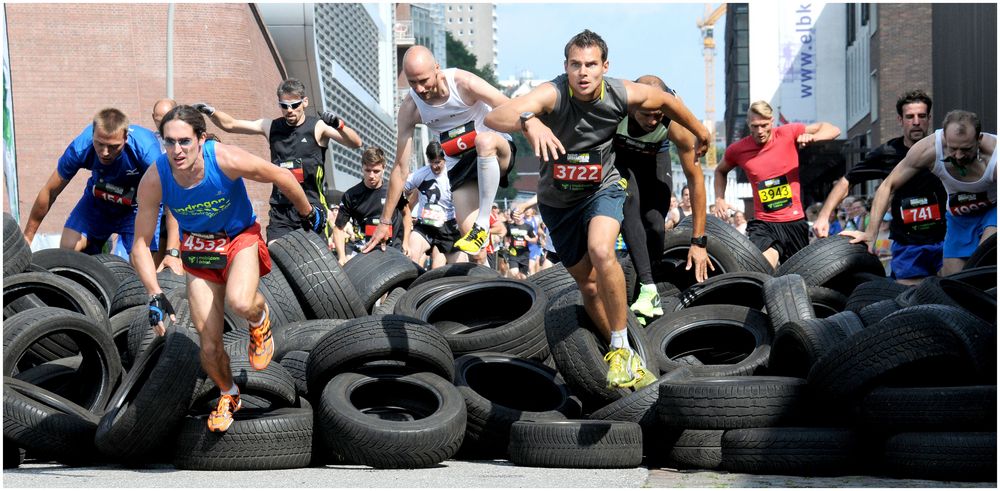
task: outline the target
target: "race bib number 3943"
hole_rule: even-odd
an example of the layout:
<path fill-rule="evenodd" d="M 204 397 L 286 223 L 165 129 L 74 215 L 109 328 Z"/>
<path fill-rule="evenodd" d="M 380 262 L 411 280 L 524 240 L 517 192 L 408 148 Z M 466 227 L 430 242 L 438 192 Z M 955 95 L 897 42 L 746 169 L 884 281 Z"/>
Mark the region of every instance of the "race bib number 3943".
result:
<path fill-rule="evenodd" d="M 757 194 L 764 210 L 770 212 L 786 208 L 792 205 L 792 190 L 786 176 L 779 176 L 774 178 L 768 179 L 758 182 L 757 187 Z"/>

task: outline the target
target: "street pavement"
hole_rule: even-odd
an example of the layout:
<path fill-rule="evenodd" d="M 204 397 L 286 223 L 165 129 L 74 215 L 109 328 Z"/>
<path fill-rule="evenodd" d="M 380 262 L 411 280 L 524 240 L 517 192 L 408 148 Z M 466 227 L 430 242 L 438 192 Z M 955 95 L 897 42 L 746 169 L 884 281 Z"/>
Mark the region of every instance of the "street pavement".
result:
<path fill-rule="evenodd" d="M 25 463 L 21 468 L 3 470 L 3 488 L 217 488 L 223 485 L 227 488 L 520 488 L 719 488 L 780 487 L 856 488 L 865 487 L 893 488 L 916 487 L 932 488 L 955 487 L 978 487 L 997 488 L 997 482 L 975 483 L 882 478 L 867 476 L 854 476 L 823 478 L 740 474 L 710 471 L 679 471 L 671 469 L 548 469 L 515 466 L 504 460 L 486 461 L 455 461 L 449 460 L 434 468 L 410 470 L 378 470 L 364 466 L 342 465 L 273 471 L 213 472 L 207 471 L 179 471 L 166 464 L 142 469 L 130 469 L 119 466 L 85 467 L 72 468 L 56 464 Z"/>

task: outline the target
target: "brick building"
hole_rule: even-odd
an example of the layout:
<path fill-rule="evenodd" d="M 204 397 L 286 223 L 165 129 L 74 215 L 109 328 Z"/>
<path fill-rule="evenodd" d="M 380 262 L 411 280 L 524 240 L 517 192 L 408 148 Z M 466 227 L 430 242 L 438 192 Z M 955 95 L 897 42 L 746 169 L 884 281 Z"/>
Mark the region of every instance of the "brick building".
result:
<path fill-rule="evenodd" d="M 37 193 L 53 171 L 66 146 L 84 129 L 98 110 L 111 106 L 122 110 L 134 124 L 152 128 L 152 103 L 166 95 L 166 4 L 6 4 L 6 9 L 15 123 L 20 222 L 25 223 Z M 274 92 L 285 76 L 284 66 L 253 4 L 204 4 L 178 3 L 174 15 L 174 98 L 181 103 L 207 102 L 243 120 L 280 117 Z M 66 219 L 80 197 L 89 172 L 80 172 L 64 190 L 42 224 L 38 234 L 60 234 Z M 209 131 L 217 133 L 224 143 L 233 144 L 270 161 L 267 141 L 263 137 L 227 134 L 209 124 Z M 248 183 L 248 192 L 261 223 L 266 227 L 270 185 Z M 6 196 L 3 209 L 10 211 Z"/>

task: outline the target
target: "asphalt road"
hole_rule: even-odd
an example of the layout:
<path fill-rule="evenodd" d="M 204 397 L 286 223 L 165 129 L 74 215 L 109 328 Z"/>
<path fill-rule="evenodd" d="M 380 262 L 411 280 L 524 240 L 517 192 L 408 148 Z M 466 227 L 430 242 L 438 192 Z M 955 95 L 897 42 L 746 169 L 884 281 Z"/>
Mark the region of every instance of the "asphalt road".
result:
<path fill-rule="evenodd" d="M 3 471 L 3 488 L 217 488 L 223 485 L 228 488 L 536 488 L 737 488 L 766 487 L 859 488 L 863 487 L 896 488 L 914 487 L 929 488 L 962 487 L 997 488 L 997 482 L 949 482 L 857 476 L 814 478 L 787 476 L 740 474 L 710 471 L 678 471 L 671 469 L 546 469 L 515 466 L 504 460 L 490 461 L 447 461 L 435 468 L 411 470 L 378 470 L 363 466 L 344 465 L 273 471 L 216 472 L 175 470 L 172 466 L 164 465 L 138 470 L 115 466 L 71 468 L 56 464 L 25 464 L 20 468 Z"/>

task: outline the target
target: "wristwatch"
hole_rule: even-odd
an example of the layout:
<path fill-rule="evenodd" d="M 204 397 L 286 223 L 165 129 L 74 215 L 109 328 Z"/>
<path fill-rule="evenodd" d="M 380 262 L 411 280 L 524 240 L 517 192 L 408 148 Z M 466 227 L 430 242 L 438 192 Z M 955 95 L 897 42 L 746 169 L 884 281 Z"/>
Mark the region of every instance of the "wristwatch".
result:
<path fill-rule="evenodd" d="M 167 255 L 171 257 L 178 258 L 180 257 L 180 251 L 175 248 L 171 248 L 167 250 Z"/>
<path fill-rule="evenodd" d="M 707 235 L 703 235 L 700 237 L 692 237 L 690 243 L 695 246 L 706 248 L 708 241 Z"/>
<path fill-rule="evenodd" d="M 520 115 L 520 121 L 522 132 L 526 130 L 526 122 L 531 119 L 535 117 L 535 113 L 529 111 L 527 112 L 522 112 Z"/>

